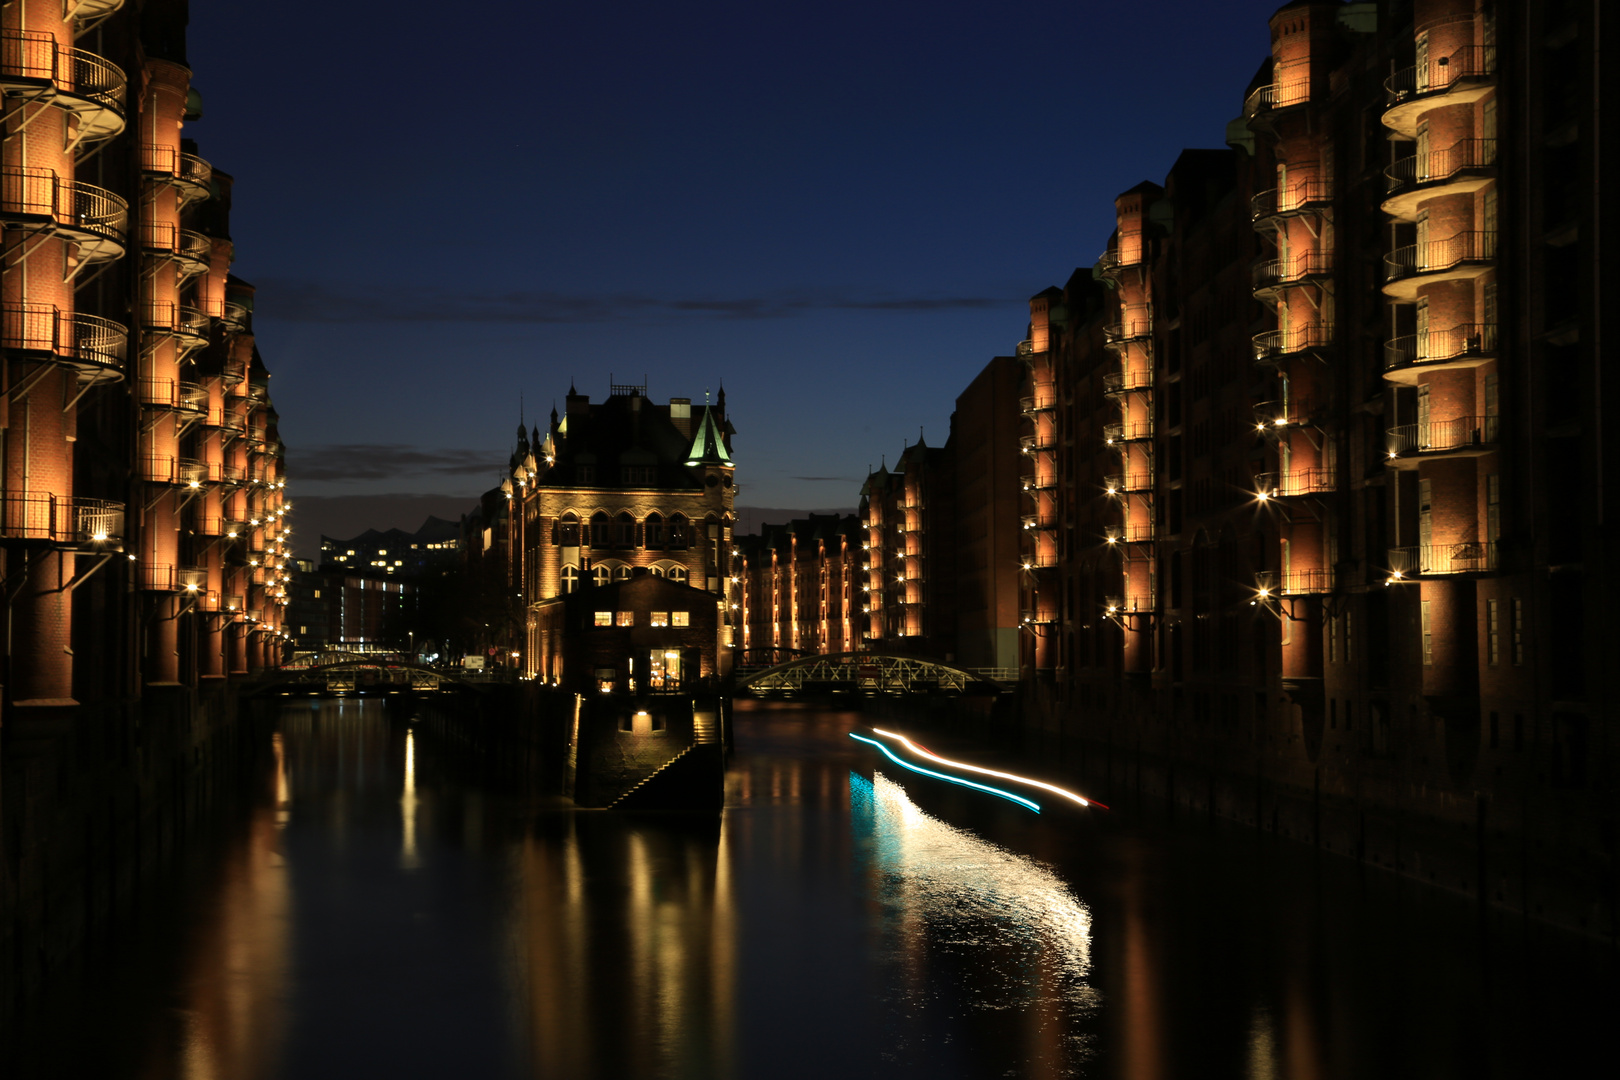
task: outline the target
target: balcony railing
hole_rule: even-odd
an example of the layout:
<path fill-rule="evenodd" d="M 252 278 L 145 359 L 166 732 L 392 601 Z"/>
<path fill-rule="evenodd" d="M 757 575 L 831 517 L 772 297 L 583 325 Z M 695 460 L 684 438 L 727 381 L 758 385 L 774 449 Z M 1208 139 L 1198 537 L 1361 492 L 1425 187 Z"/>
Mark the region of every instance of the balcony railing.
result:
<path fill-rule="evenodd" d="M 1256 494 L 1262 498 L 1277 498 L 1323 494 L 1334 490 L 1335 482 L 1333 470 L 1321 468 L 1308 468 L 1282 473 L 1274 472 L 1255 474 Z"/>
<path fill-rule="evenodd" d="M 1409 67 L 1398 71 L 1385 80 L 1386 106 L 1391 107 L 1413 98 L 1429 94 L 1445 93 L 1461 82 L 1489 78 L 1495 71 L 1496 49 L 1488 47 L 1474 46 L 1459 49 L 1448 56 L 1433 58 L 1426 64 Z"/>
<path fill-rule="evenodd" d="M 1314 407 L 1308 400 L 1296 396 L 1286 400 L 1270 401 L 1259 403 L 1253 407 L 1253 413 L 1257 427 L 1265 431 L 1270 431 L 1308 423 Z"/>
<path fill-rule="evenodd" d="M 1019 441 L 1021 449 L 1026 453 L 1051 449 L 1054 444 L 1054 436 L 1048 433 L 1021 436 Z"/>
<path fill-rule="evenodd" d="M 1137 420 L 1104 424 L 1103 433 L 1106 444 L 1112 446 L 1131 441 L 1149 440 L 1153 437 L 1154 427 L 1152 420 Z"/>
<path fill-rule="evenodd" d="M 1134 521 L 1125 525 L 1105 527 L 1104 539 L 1107 544 L 1148 542 L 1154 539 L 1154 524 L 1149 520 L 1140 522 Z"/>
<path fill-rule="evenodd" d="M 1034 348 L 1034 343 L 1032 339 L 1026 339 L 1017 343 L 1015 350 L 1015 354 L 1020 358 L 1029 359 L 1044 353 L 1044 350 L 1038 351 Z"/>
<path fill-rule="evenodd" d="M 177 575 L 177 568 L 171 564 L 143 563 L 138 567 L 138 588 L 147 591 L 174 591 L 178 588 Z"/>
<path fill-rule="evenodd" d="M 1288 81 L 1261 86 L 1250 93 L 1244 102 L 1244 116 L 1251 119 L 1264 113 L 1307 103 L 1310 99 L 1310 88 L 1308 78 L 1295 78 Z"/>
<path fill-rule="evenodd" d="M 1465 231 L 1443 240 L 1435 240 L 1395 249 L 1384 257 L 1386 283 L 1426 274 L 1441 273 L 1474 263 L 1483 263 L 1496 260 L 1497 233 L 1493 231 Z"/>
<path fill-rule="evenodd" d="M 1385 368 L 1390 369 L 1413 364 L 1436 363 L 1472 358 L 1486 358 L 1496 355 L 1498 344 L 1498 327 L 1494 324 L 1466 324 L 1442 331 L 1432 330 L 1422 334 L 1409 335 L 1389 340 L 1385 344 Z"/>
<path fill-rule="evenodd" d="M 1388 549 L 1389 568 L 1392 576 L 1397 578 L 1423 574 L 1450 574 L 1494 571 L 1498 569 L 1498 543 L 1494 541 L 1475 541 L 1453 544 L 1411 546 Z"/>
<path fill-rule="evenodd" d="M 176 579 L 180 590 L 189 593 L 198 593 L 207 589 L 208 571 L 205 567 L 178 567 L 176 573 Z"/>
<path fill-rule="evenodd" d="M 84 120 L 87 137 L 106 138 L 122 130 L 126 81 L 123 71 L 110 61 L 84 50 L 62 46 L 52 34 L 40 31 L 7 30 L 0 34 L 0 81 L 10 82 L 16 80 L 49 84 L 60 94 L 79 99 L 89 105 L 112 114 L 109 119 Z"/>
<path fill-rule="evenodd" d="M 123 539 L 125 508 L 123 503 L 97 498 L 39 493 L 7 493 L 0 496 L 0 538 L 64 545 L 115 543 Z"/>
<path fill-rule="evenodd" d="M 1049 394 L 1045 396 L 1025 396 L 1020 399 L 1021 412 L 1026 415 L 1053 410 L 1054 404 Z"/>
<path fill-rule="evenodd" d="M 1411 454 L 1444 453 L 1484 447 L 1497 443 L 1500 417 L 1494 416 L 1466 416 L 1448 420 L 1402 425 L 1389 429 L 1386 442 L 1390 458 Z"/>
<path fill-rule="evenodd" d="M 227 300 L 224 305 L 222 321 L 228 329 L 239 332 L 244 331 L 248 328 L 251 312 L 246 304 L 240 302 Z"/>
<path fill-rule="evenodd" d="M 1265 571 L 1256 574 L 1256 590 L 1264 595 L 1281 596 L 1322 594 L 1332 592 L 1335 586 L 1335 576 L 1332 567 L 1285 571 Z"/>
<path fill-rule="evenodd" d="M 1385 170 L 1388 192 L 1392 193 L 1419 186 L 1442 183 L 1464 174 L 1484 172 L 1494 169 L 1497 158 L 1498 144 L 1496 139 L 1472 138 L 1459 141 L 1448 148 L 1423 154 L 1416 154 L 1398 160 Z"/>
<path fill-rule="evenodd" d="M 1023 531 L 1043 530 L 1049 530 L 1055 528 L 1055 522 L 1049 519 L 1043 520 L 1042 515 L 1023 515 L 1021 519 Z"/>
<path fill-rule="evenodd" d="M 1154 478 L 1152 473 L 1145 471 L 1104 476 L 1104 492 L 1109 495 L 1118 495 L 1152 490 Z"/>
<path fill-rule="evenodd" d="M 1332 344 L 1334 335 L 1334 323 L 1322 322 L 1286 330 L 1277 330 L 1255 335 L 1252 340 L 1256 361 L 1262 363 L 1273 363 L 1290 355 L 1327 348 Z"/>
<path fill-rule="evenodd" d="M 1318 209 L 1331 204 L 1334 196 L 1334 189 L 1331 180 L 1313 179 L 1281 189 L 1271 189 L 1258 193 L 1251 198 L 1251 220 L 1258 222 L 1274 217 L 1285 216 Z"/>
<path fill-rule="evenodd" d="M 171 146 L 145 143 L 142 147 L 142 170 L 150 176 L 163 178 L 176 186 L 182 206 L 211 194 L 212 168 L 207 161 L 193 154 L 182 152 Z"/>
<path fill-rule="evenodd" d="M 57 361 L 91 372 L 123 374 L 127 353 L 127 330 L 121 325 L 94 315 L 63 312 L 51 305 L 27 304 L 7 305 L 0 309 L 0 346 L 7 350 L 49 353 Z"/>
<path fill-rule="evenodd" d="M 1152 333 L 1152 322 L 1134 321 L 1104 325 L 1104 342 L 1107 347 L 1117 349 L 1133 341 L 1149 338 Z"/>
<path fill-rule="evenodd" d="M 205 272 L 210 266 L 212 259 L 212 238 L 192 230 L 180 229 L 179 234 L 179 241 L 176 252 L 182 264 L 182 272 L 184 276 L 189 277 Z"/>
<path fill-rule="evenodd" d="M 1152 389 L 1153 383 L 1153 372 L 1151 368 L 1138 368 L 1128 372 L 1114 372 L 1103 375 L 1103 390 L 1105 394 L 1115 395 Z"/>
<path fill-rule="evenodd" d="M 1333 252 L 1311 251 L 1290 259 L 1275 259 L 1257 263 L 1253 269 L 1253 287 L 1256 292 L 1302 283 L 1331 275 L 1334 269 Z"/>
<path fill-rule="evenodd" d="M 0 212 L 9 217 L 14 215 L 47 219 L 66 232 L 104 241 L 121 253 L 128 234 L 128 203 L 112 192 L 92 184 L 60 178 L 54 171 L 42 168 L 7 166 L 0 173 Z"/>

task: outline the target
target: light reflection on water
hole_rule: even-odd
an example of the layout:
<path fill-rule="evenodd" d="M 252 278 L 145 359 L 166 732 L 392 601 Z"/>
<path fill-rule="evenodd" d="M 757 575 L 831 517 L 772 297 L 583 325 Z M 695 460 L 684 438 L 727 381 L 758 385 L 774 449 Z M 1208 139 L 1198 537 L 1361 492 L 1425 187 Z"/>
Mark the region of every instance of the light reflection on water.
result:
<path fill-rule="evenodd" d="M 1067 884 L 1049 869 L 929 815 L 907 796 L 905 788 L 877 772 L 870 783 L 857 773 L 850 773 L 851 823 L 870 832 L 874 897 L 884 905 L 894 951 L 908 959 L 908 972 L 915 975 L 942 965 L 970 972 L 971 980 L 960 1000 L 964 1010 L 1034 1010 L 1058 1037 L 1034 1048 L 1041 1066 L 1070 1069 L 1083 1058 L 1088 1038 L 1075 1020 L 1097 1007 L 1100 996 L 1086 980 L 1091 966 L 1091 915 Z M 923 978 L 895 989 L 919 1009 L 937 996 Z M 1066 1061 L 1049 1059 L 1059 1047 Z"/>
<path fill-rule="evenodd" d="M 1522 927 L 1486 936 L 1466 905 L 1279 841 L 1185 822 L 1159 828 L 1140 805 L 1108 816 L 1036 817 L 980 794 L 905 775 L 860 774 L 875 759 L 847 737 L 854 715 L 775 709 L 740 715 L 724 815 L 624 815 L 527 802 L 486 790 L 430 736 L 408 730 L 372 703 L 290 708 L 269 748 L 257 802 L 140 916 L 120 944 L 21 1030 L 0 1023 L 0 1075 L 265 1080 L 364 1076 L 738 1078 L 1080 1076 L 1126 1080 L 1423 1076 L 1424 1080 L 1574 1074 L 1567 1066 L 1613 1017 L 1614 989 L 1561 943 Z"/>

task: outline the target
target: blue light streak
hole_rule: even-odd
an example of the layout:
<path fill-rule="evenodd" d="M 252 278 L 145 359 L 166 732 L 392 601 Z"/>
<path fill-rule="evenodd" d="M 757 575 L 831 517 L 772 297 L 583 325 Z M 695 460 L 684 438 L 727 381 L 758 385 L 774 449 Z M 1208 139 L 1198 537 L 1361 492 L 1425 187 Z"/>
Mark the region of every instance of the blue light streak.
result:
<path fill-rule="evenodd" d="M 995 795 L 1023 806 L 1038 814 L 1041 810 L 1039 805 L 1032 801 L 1010 792 L 987 785 L 963 779 L 917 766 L 905 761 L 894 754 L 887 745 L 875 740 L 850 732 L 850 737 L 878 748 L 891 760 L 898 765 L 910 771 Z"/>

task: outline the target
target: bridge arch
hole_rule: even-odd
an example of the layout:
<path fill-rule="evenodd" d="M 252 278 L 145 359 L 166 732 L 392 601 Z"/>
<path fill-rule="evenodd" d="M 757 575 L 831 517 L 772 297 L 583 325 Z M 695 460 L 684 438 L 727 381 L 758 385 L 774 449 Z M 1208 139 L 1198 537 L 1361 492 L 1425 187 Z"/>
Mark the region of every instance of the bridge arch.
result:
<path fill-rule="evenodd" d="M 870 695 L 924 693 L 964 694 L 999 694 L 1010 689 L 1005 683 L 931 659 L 886 652 L 862 651 L 801 656 L 737 678 L 735 690 L 756 695 L 831 692 L 847 692 Z"/>

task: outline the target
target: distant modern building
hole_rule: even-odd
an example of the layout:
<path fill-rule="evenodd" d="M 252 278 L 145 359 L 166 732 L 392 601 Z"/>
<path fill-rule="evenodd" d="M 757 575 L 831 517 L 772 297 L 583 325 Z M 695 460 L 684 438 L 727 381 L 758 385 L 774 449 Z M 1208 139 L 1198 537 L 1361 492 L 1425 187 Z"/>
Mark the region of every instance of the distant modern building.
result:
<path fill-rule="evenodd" d="M 449 570 L 461 563 L 462 534 L 459 523 L 429 516 L 413 534 L 397 528 L 385 530 L 370 529 L 351 539 L 343 540 L 322 536 L 320 542 L 320 568 L 326 570 L 414 579 L 434 570 Z"/>
<path fill-rule="evenodd" d="M 486 504 L 478 511 L 489 547 L 506 544 L 508 577 L 527 612 L 519 667 L 529 677 L 541 674 L 541 608 L 553 599 L 573 593 L 587 583 L 603 585 L 649 575 L 698 590 L 714 605 L 720 671 L 729 671 L 735 613 L 740 607 L 732 582 L 734 470 L 723 389 L 713 405 L 694 406 L 687 397 L 654 404 L 643 385 L 614 385 L 606 401 L 596 404 L 570 387 L 562 417 L 553 410 L 547 432 L 521 433 L 500 492 L 517 510 L 500 520 L 497 509 Z"/>

